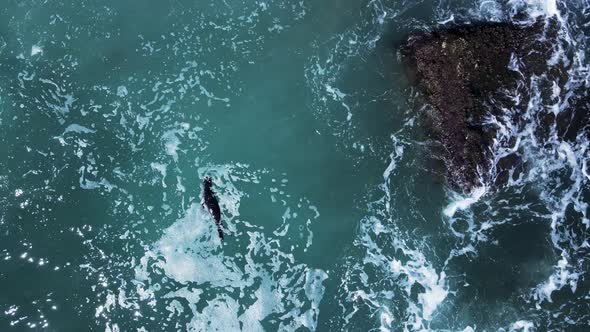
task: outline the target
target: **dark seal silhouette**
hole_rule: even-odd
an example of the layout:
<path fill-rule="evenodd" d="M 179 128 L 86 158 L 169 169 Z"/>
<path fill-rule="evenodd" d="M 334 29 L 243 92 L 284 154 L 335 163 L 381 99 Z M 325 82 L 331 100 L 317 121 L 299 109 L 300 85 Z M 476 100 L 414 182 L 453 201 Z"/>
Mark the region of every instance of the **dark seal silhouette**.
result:
<path fill-rule="evenodd" d="M 221 210 L 217 199 L 212 189 L 213 184 L 210 177 L 206 177 L 203 181 L 203 207 L 207 209 L 213 218 L 217 226 L 218 230 L 219 238 L 223 240 L 223 233 L 221 219 Z"/>

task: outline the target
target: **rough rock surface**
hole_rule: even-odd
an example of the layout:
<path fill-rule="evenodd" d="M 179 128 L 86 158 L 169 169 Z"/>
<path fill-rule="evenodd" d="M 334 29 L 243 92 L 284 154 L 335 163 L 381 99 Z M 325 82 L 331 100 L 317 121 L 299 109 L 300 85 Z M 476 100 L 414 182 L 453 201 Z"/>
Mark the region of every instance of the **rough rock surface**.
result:
<path fill-rule="evenodd" d="M 459 26 L 411 36 L 400 50 L 411 82 L 419 87 L 433 110 L 426 116 L 435 137 L 441 143 L 450 185 L 467 192 L 475 186 L 481 185 L 481 180 L 486 181 L 489 165 L 489 148 L 493 141 L 494 131 L 483 124 L 486 112 L 500 112 L 497 101 L 511 103 L 502 91 L 515 89 L 518 81 L 524 78 L 542 74 L 547 68 L 546 64 L 551 52 L 551 41 L 539 42 L 539 35 L 546 34 L 547 24 L 540 23 L 530 26 L 522 26 L 506 23 Z M 511 60 L 520 60 L 520 72 L 510 68 Z M 493 108 L 488 102 L 494 99 Z"/>

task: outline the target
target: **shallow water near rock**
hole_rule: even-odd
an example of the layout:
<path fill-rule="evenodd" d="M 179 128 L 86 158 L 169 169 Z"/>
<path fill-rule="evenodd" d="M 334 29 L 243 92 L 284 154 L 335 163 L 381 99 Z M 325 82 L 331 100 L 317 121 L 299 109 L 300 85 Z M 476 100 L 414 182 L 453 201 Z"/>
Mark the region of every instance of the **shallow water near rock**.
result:
<path fill-rule="evenodd" d="M 589 324 L 589 189 L 588 80 L 587 46 L 589 5 L 584 1 L 293 1 L 223 2 L 153 1 L 56 2 L 32 0 L 6 3 L 0 10 L 0 244 L 0 331 L 304 331 L 414 330 L 483 331 L 585 330 Z M 444 166 L 436 150 L 442 148 L 428 133 L 419 114 L 429 110 L 417 90 L 410 86 L 397 50 L 411 33 L 430 31 L 447 24 L 477 22 L 514 22 L 526 25 L 549 17 L 560 23 L 559 42 L 549 65 L 563 64 L 566 81 L 553 85 L 542 74 L 506 94 L 529 106 L 520 117 L 486 118 L 499 129 L 492 149 L 495 160 L 516 153 L 527 169 L 500 188 L 485 185 L 469 193 L 456 193 L 446 183 Z M 200 204 L 201 181 L 210 175 L 221 206 L 225 240 L 221 242 L 214 222 Z M 532 134 L 544 128 L 542 141 Z"/>

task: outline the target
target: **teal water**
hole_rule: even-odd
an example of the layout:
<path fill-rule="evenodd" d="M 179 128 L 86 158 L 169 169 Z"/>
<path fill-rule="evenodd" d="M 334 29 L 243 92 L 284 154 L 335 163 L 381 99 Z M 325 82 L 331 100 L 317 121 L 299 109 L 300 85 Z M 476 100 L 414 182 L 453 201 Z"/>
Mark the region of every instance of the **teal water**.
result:
<path fill-rule="evenodd" d="M 449 19 L 508 20 L 518 8 L 532 17 L 554 14 L 552 2 L 334 1 L 201 1 L 8 1 L 0 10 L 0 278 L 0 331 L 243 331 L 494 330 L 556 330 L 587 327 L 586 234 L 566 239 L 570 225 L 587 223 L 587 144 L 583 137 L 571 144 L 574 167 L 561 140 L 551 152 L 523 149 L 523 153 L 546 163 L 529 171 L 544 176 L 545 182 L 523 180 L 449 214 L 449 209 L 466 198 L 446 188 L 442 164 L 435 155 L 436 144 L 420 125 L 421 100 L 406 80 L 396 48 L 411 32 L 428 30 Z M 227 239 L 220 243 L 212 219 L 200 206 L 201 180 L 211 175 L 222 209 Z M 561 22 L 573 33 L 585 34 L 576 24 L 577 9 L 558 2 Z M 571 184 L 560 171 L 571 165 Z"/>

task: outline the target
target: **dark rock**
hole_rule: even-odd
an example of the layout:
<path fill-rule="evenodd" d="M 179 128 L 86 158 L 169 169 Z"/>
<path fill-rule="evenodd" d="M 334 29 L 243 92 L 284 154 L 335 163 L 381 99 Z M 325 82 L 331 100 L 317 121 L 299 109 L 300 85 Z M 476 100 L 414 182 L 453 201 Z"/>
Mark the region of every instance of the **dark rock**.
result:
<path fill-rule="evenodd" d="M 488 181 L 490 162 L 490 149 L 495 133 L 493 128 L 484 124 L 484 119 L 487 113 L 496 114 L 502 110 L 501 104 L 510 104 L 509 109 L 514 107 L 514 101 L 507 97 L 503 92 L 516 89 L 518 82 L 534 75 L 539 75 L 547 71 L 547 61 L 551 54 L 550 24 L 539 22 L 530 26 L 524 26 L 508 23 L 492 23 L 458 26 L 412 36 L 408 40 L 400 49 L 410 81 L 420 89 L 433 110 L 426 115 L 435 136 L 444 148 L 443 155 L 448 174 L 448 181 L 451 186 L 467 192 L 472 188 Z M 519 60 L 518 70 L 509 69 L 512 58 Z M 542 34 L 545 38 L 543 42 L 538 40 Z"/>

